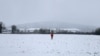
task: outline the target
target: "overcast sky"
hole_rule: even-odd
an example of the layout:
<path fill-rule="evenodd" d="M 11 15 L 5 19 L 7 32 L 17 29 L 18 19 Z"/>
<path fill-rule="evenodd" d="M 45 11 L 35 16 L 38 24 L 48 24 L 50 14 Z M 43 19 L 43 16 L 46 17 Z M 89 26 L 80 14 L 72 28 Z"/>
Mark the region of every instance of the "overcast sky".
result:
<path fill-rule="evenodd" d="M 6 24 L 4 25 L 20 24 L 29 23 L 36 22 L 51 21 L 65 21 L 69 23 L 83 24 L 86 25 L 100 26 L 100 0 L 0 0 L 0 21 L 4 22 Z"/>

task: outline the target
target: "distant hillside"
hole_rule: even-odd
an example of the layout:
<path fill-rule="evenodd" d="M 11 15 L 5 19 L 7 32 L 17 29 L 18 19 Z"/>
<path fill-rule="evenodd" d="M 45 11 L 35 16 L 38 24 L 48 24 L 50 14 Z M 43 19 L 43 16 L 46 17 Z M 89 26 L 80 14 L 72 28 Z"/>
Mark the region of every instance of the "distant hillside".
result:
<path fill-rule="evenodd" d="M 36 23 L 29 23 L 25 24 L 17 25 L 18 28 L 69 28 L 67 29 L 71 28 L 75 28 L 80 30 L 84 32 L 90 32 L 95 30 L 96 28 L 97 27 L 83 25 L 73 24 L 72 24 L 65 22 L 38 22 Z"/>

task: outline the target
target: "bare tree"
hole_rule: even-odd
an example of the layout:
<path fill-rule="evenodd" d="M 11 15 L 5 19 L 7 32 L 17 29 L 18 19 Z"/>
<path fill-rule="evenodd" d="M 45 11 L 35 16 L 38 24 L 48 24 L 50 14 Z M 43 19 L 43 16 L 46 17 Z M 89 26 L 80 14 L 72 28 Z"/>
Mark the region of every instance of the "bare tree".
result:
<path fill-rule="evenodd" d="M 18 28 L 14 25 L 12 25 L 11 29 L 12 27 L 12 32 L 13 34 L 16 33 L 17 29 Z"/>
<path fill-rule="evenodd" d="M 2 33 L 2 28 L 3 30 L 2 23 L 2 22 L 0 22 L 0 33 Z"/>

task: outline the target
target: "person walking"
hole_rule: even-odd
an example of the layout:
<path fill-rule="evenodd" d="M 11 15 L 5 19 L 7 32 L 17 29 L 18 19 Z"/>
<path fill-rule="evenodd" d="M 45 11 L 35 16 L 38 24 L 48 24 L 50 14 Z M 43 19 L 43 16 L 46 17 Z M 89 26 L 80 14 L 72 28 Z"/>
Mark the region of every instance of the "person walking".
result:
<path fill-rule="evenodd" d="M 54 33 L 55 32 L 51 31 L 51 41 L 53 39 Z"/>

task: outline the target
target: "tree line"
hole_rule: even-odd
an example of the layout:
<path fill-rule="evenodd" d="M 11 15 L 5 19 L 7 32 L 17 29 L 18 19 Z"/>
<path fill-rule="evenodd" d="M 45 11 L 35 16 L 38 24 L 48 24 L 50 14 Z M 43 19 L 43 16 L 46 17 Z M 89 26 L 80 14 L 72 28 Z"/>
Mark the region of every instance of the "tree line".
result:
<path fill-rule="evenodd" d="M 18 30 L 17 29 L 16 25 L 12 25 L 11 27 L 11 31 L 12 35 L 13 33 L 17 33 Z M 2 32 L 7 29 L 6 28 L 3 24 L 4 23 L 0 22 L 0 33 L 4 33 Z"/>
<path fill-rule="evenodd" d="M 27 31 L 29 32 L 24 32 L 19 30 L 16 25 L 12 25 L 11 28 L 11 33 L 14 34 L 30 34 L 34 33 L 41 34 L 50 34 L 50 29 L 42 29 L 42 28 L 38 30 L 34 30 L 33 32 Z M 91 34 L 100 35 L 100 28 L 98 28 L 93 32 L 75 32 L 63 31 L 59 31 L 54 34 Z M 3 33 L 3 32 L 6 28 L 2 22 L 0 22 L 0 34 Z"/>

